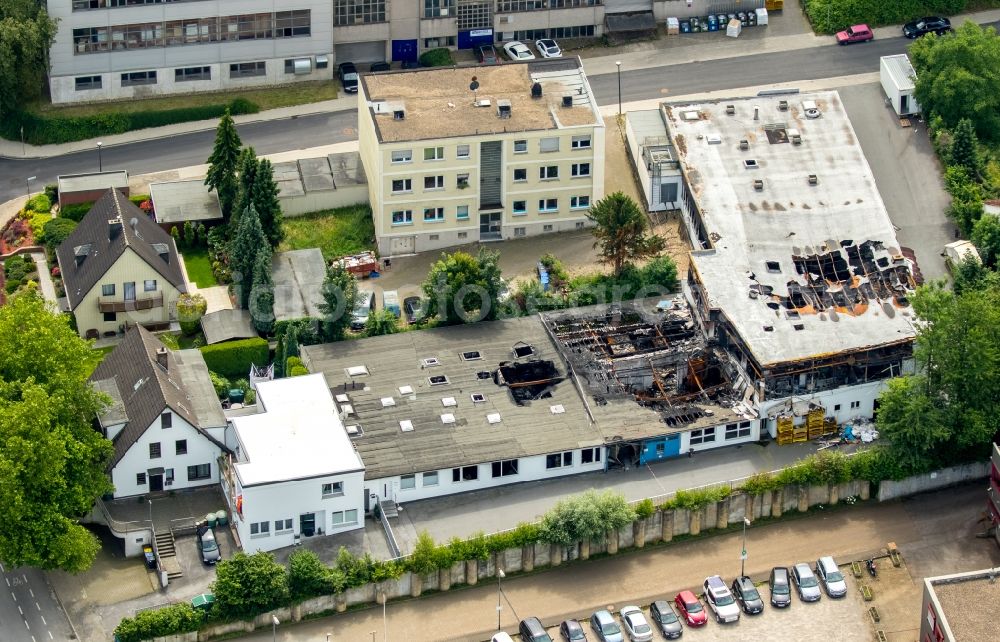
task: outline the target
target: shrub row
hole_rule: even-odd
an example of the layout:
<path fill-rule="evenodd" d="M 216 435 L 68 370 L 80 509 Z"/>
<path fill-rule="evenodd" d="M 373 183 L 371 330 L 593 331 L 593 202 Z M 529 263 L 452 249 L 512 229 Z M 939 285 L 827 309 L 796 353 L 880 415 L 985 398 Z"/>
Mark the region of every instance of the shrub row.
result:
<path fill-rule="evenodd" d="M 251 364 L 266 365 L 269 360 L 269 350 L 267 341 L 261 338 L 250 338 L 241 340 L 227 342 L 201 347 L 202 352 L 208 369 L 230 379 L 246 378 L 249 374 Z"/>
<path fill-rule="evenodd" d="M 24 141 L 34 145 L 59 144 L 142 129 L 200 120 L 217 119 L 228 109 L 232 115 L 252 114 L 260 111 L 256 103 L 238 97 L 227 104 L 206 105 L 172 109 L 106 113 L 87 116 L 69 117 L 20 111 L 12 112 L 5 117 L 0 125 L 0 136 L 9 140 L 20 140 L 20 127 L 24 127 Z"/>
<path fill-rule="evenodd" d="M 68 204 L 60 208 L 59 213 L 59 217 L 71 220 L 75 222 L 79 223 L 82 219 L 90 210 L 95 203 L 91 201 L 89 202 L 85 202 L 72 204 Z"/>
<path fill-rule="evenodd" d="M 140 642 L 174 634 L 197 630 L 204 619 L 204 614 L 195 610 L 189 603 L 180 603 L 157 609 L 139 612 L 133 617 L 123 618 L 115 630 L 115 639 L 119 642 Z"/>
<path fill-rule="evenodd" d="M 874 26 L 903 23 L 926 15 L 953 15 L 964 11 L 968 0 L 896 0 L 889 2 L 882 0 L 803 0 L 803 7 L 815 31 L 819 33 L 832 33 L 860 23 L 865 23 Z"/>
<path fill-rule="evenodd" d="M 430 49 L 419 56 L 419 60 L 420 64 L 425 67 L 453 66 L 455 63 L 450 50 L 446 48 Z"/>

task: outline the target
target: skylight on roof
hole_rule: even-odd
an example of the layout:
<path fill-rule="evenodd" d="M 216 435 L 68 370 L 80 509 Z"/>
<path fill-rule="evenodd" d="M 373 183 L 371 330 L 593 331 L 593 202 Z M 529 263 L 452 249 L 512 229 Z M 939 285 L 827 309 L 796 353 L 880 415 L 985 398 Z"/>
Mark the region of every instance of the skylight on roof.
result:
<path fill-rule="evenodd" d="M 454 414 L 449 413 L 445 413 L 440 416 L 443 424 L 454 424 L 456 420 Z"/>
<path fill-rule="evenodd" d="M 480 351 L 468 351 L 460 353 L 462 358 L 464 361 L 482 360 L 482 355 Z"/>
<path fill-rule="evenodd" d="M 565 410 L 564 405 L 560 404 L 550 406 L 550 410 L 552 414 L 564 414 Z"/>
<path fill-rule="evenodd" d="M 345 429 L 349 437 L 354 438 L 362 437 L 364 433 L 362 427 L 359 425 L 346 425 Z"/>
<path fill-rule="evenodd" d="M 489 413 L 486 418 L 489 424 L 496 424 L 501 422 L 501 417 L 500 413 Z"/>
<path fill-rule="evenodd" d="M 414 393 L 413 387 L 408 385 L 399 386 L 398 390 L 400 394 L 405 396 L 410 395 Z"/>
<path fill-rule="evenodd" d="M 384 408 L 391 407 L 396 405 L 395 401 L 393 397 L 384 397 L 380 399 L 381 405 Z"/>
<path fill-rule="evenodd" d="M 429 384 L 433 386 L 438 385 L 444 385 L 449 382 L 448 377 L 444 375 L 439 375 L 435 376 L 428 377 Z"/>
<path fill-rule="evenodd" d="M 366 366 L 360 365 L 356 366 L 349 367 L 345 369 L 346 374 L 350 377 L 366 376 L 370 374 Z"/>
<path fill-rule="evenodd" d="M 482 403 L 486 401 L 486 396 L 482 393 L 471 393 L 471 400 L 475 403 Z"/>
<path fill-rule="evenodd" d="M 411 420 L 402 420 L 398 423 L 402 432 L 413 432 L 414 428 Z"/>
<path fill-rule="evenodd" d="M 534 354 L 534 348 L 529 344 L 523 342 L 519 342 L 512 347 L 513 354 L 516 358 L 520 358 L 528 356 Z"/>
<path fill-rule="evenodd" d="M 337 394 L 335 397 L 335 401 L 342 404 L 345 403 L 349 403 L 350 399 L 348 395 L 346 394 Z"/>
<path fill-rule="evenodd" d="M 435 357 L 428 357 L 421 360 L 422 367 L 432 367 L 440 365 L 440 361 Z"/>
<path fill-rule="evenodd" d="M 443 407 L 452 407 L 457 406 L 457 400 L 453 397 L 445 397 L 441 399 Z"/>

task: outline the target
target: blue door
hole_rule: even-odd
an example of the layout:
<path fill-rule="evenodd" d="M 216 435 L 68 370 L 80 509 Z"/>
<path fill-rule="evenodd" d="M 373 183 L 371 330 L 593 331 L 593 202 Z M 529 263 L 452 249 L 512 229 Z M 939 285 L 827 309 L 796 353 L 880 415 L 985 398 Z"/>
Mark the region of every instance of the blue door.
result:
<path fill-rule="evenodd" d="M 488 45 L 493 43 L 493 29 L 488 29 L 481 29 L 461 31 L 458 32 L 458 49 L 471 49 L 481 45 Z"/>
<path fill-rule="evenodd" d="M 644 441 L 640 453 L 640 465 L 679 456 L 680 452 L 680 438 L 679 434 L 658 437 Z"/>
<path fill-rule="evenodd" d="M 396 62 L 411 61 L 416 61 L 418 58 L 418 41 L 415 39 L 411 40 L 392 40 L 392 61 Z"/>

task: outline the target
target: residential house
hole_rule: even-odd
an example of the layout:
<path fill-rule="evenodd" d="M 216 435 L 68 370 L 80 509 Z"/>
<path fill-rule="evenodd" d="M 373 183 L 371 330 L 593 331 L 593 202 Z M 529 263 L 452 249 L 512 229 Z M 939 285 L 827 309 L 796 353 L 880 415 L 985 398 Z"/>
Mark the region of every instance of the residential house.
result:
<path fill-rule="evenodd" d="M 492 241 L 582 228 L 589 224 L 586 214 L 592 204 L 603 196 L 605 126 L 579 58 L 564 58 L 474 68 L 441 68 L 361 75 L 359 98 L 359 146 L 368 184 L 378 248 L 382 255 L 408 254 L 479 241 Z"/>
<path fill-rule="evenodd" d="M 110 468 L 115 498 L 143 495 L 164 491 L 176 491 L 219 483 L 219 459 L 227 450 L 224 444 L 226 420 L 201 353 L 198 349 L 171 351 L 144 327 L 137 326 L 127 331 L 123 339 L 98 366 L 90 378 L 92 385 L 111 399 L 111 403 L 97 419 L 100 430 L 115 446 Z"/>
<path fill-rule="evenodd" d="M 75 316 L 78 330 L 81 336 L 88 338 L 117 333 L 128 326 L 137 324 L 153 328 L 166 326 L 172 320 L 177 299 L 186 289 L 186 283 L 175 244 L 172 238 L 118 190 L 108 190 L 94 205 L 72 233 L 57 249 L 56 254 L 65 289 L 68 306 Z"/>

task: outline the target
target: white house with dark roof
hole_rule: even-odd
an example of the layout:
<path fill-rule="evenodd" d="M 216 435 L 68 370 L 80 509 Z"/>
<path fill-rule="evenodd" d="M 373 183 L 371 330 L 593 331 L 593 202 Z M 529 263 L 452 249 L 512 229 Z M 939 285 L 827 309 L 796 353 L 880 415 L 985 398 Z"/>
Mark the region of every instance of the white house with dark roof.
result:
<path fill-rule="evenodd" d="M 107 356 L 90 377 L 93 386 L 111 398 L 112 404 L 97 418 L 101 432 L 114 443 L 114 452 L 109 471 L 115 488 L 114 497 L 119 498 L 212 485 L 219 482 L 219 458 L 227 449 L 224 444 L 226 421 L 200 350 L 169 351 L 153 334 L 139 326 L 128 331 L 120 344 Z"/>

